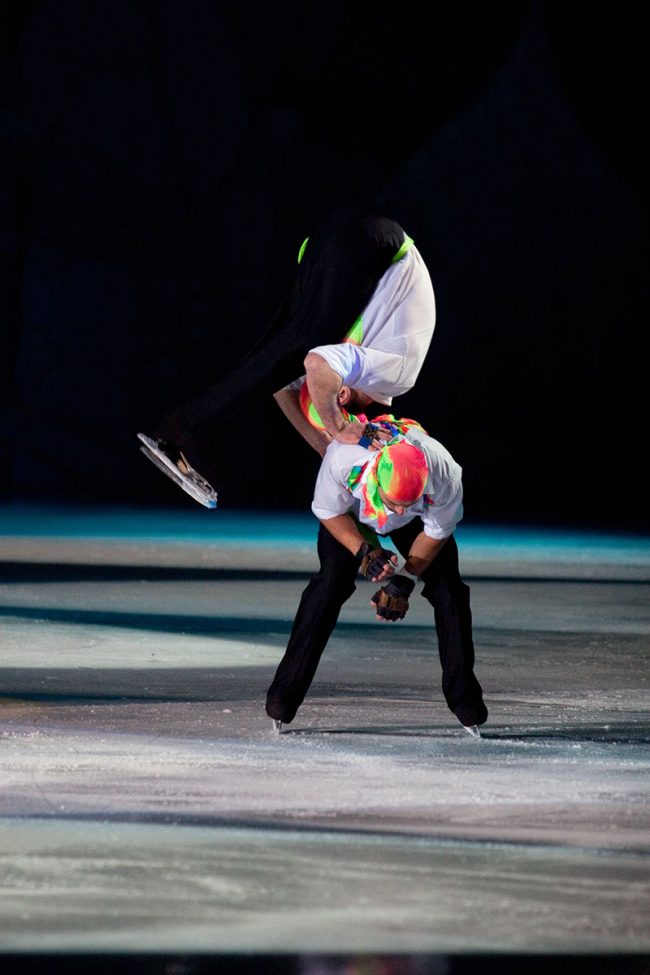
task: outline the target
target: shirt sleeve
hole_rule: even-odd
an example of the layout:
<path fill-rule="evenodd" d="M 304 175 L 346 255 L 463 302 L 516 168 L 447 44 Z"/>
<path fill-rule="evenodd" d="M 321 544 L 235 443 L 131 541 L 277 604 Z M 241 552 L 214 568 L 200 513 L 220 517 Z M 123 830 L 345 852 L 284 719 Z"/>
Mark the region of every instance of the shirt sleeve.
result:
<path fill-rule="evenodd" d="M 424 532 L 427 536 L 436 539 L 444 539 L 452 535 L 463 516 L 463 498 L 462 469 L 442 444 L 427 436 L 422 437 L 415 432 L 407 438 L 424 450 L 430 475 L 423 499 L 424 503 L 422 517 Z"/>
<path fill-rule="evenodd" d="M 462 489 L 459 498 L 457 495 L 452 501 L 443 505 L 429 505 L 425 503 L 425 507 L 422 518 L 424 533 L 429 537 L 435 539 L 445 539 L 452 535 L 463 516 Z"/>
<path fill-rule="evenodd" d="M 348 385 L 353 385 L 360 372 L 361 363 L 359 354 L 360 348 L 352 343 L 342 343 L 333 345 L 319 346 L 309 350 L 323 358 L 336 374 L 340 376 L 343 382 Z"/>
<path fill-rule="evenodd" d="M 315 347 L 311 351 L 321 356 L 341 379 L 343 383 L 353 388 L 359 388 L 365 391 L 377 389 L 387 391 L 387 395 L 393 395 L 393 387 L 398 388 L 403 367 L 403 357 L 397 353 L 387 352 L 374 348 L 368 348 L 349 343 Z"/>
<path fill-rule="evenodd" d="M 336 458 L 337 451 L 328 447 L 320 467 L 316 482 L 312 504 L 312 512 L 320 520 L 326 520 L 348 512 L 354 505 L 354 498 L 346 486 L 340 464 Z"/>

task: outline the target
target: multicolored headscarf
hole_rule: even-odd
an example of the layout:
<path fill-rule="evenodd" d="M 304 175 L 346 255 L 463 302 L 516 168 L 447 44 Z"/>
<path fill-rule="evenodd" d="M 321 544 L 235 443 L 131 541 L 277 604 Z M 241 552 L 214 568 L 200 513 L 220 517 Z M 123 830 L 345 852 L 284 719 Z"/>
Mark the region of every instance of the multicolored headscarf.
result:
<path fill-rule="evenodd" d="M 306 381 L 304 381 L 300 389 L 299 396 L 299 404 L 302 412 L 311 425 L 320 430 L 325 430 L 325 426 L 318 413 L 311 399 Z M 353 417 L 363 424 L 368 422 L 365 414 L 352 414 L 340 406 L 343 415 L 346 421 L 350 420 Z"/>
<path fill-rule="evenodd" d="M 364 424 L 369 422 L 386 427 L 396 435 L 400 433 L 404 434 L 411 429 L 417 429 L 424 433 L 427 433 L 417 421 L 406 418 L 397 419 L 391 414 L 382 414 L 369 421 L 365 414 L 352 414 L 343 407 L 339 407 L 346 421 L 353 418 Z M 325 430 L 325 426 L 312 401 L 306 381 L 302 382 L 299 393 L 299 405 L 303 414 L 312 426 L 321 430 Z"/>
<path fill-rule="evenodd" d="M 388 429 L 393 436 L 380 450 L 373 452 L 372 456 L 365 464 L 353 467 L 348 477 L 347 485 L 351 492 L 361 484 L 362 504 L 362 514 L 377 521 L 380 532 L 388 518 L 388 514 L 379 494 L 379 488 L 394 501 L 409 504 L 421 497 L 429 475 L 424 453 L 405 439 L 405 433 L 414 429 L 426 433 L 421 424 L 411 418 L 397 418 L 392 414 L 383 414 L 373 418 L 370 422 Z M 299 394 L 299 403 L 303 414 L 314 427 L 324 431 L 324 425 L 313 404 L 306 381 L 302 384 Z M 369 422 L 363 413 L 353 417 L 363 424 Z M 354 416 L 341 407 L 344 417 L 348 420 Z"/>
<path fill-rule="evenodd" d="M 397 418 L 392 414 L 383 414 L 376 417 L 372 418 L 371 423 L 394 428 L 400 433 L 405 434 L 410 430 L 418 430 L 422 433 L 426 434 L 427 432 L 418 421 L 407 418 Z"/>
<path fill-rule="evenodd" d="M 361 513 L 365 517 L 377 522 L 377 529 L 381 532 L 387 521 L 389 516 L 379 493 L 379 489 L 397 503 L 410 504 L 422 497 L 429 475 L 427 463 L 423 451 L 410 442 L 400 433 L 379 450 L 363 465 L 355 466 L 348 475 L 347 485 L 350 491 L 361 488 Z M 409 425 L 405 428 L 423 428 L 415 421 L 391 419 L 394 426 L 402 424 Z"/>

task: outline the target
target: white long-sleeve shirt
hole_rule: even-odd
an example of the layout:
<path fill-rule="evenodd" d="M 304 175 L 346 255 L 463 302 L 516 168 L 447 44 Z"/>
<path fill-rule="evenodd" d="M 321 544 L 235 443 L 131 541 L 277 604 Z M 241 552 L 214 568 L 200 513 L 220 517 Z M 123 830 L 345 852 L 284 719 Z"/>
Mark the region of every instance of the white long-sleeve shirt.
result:
<path fill-rule="evenodd" d="M 314 347 L 311 351 L 321 356 L 341 379 L 344 384 L 368 394 L 375 402 L 390 406 L 393 398 L 406 392 L 414 386 L 431 343 L 436 321 L 435 297 L 429 272 L 417 248 L 413 244 L 402 258 L 390 266 L 381 278 L 366 308 L 341 343 Z M 304 380 L 303 376 L 287 388 L 298 388 Z"/>

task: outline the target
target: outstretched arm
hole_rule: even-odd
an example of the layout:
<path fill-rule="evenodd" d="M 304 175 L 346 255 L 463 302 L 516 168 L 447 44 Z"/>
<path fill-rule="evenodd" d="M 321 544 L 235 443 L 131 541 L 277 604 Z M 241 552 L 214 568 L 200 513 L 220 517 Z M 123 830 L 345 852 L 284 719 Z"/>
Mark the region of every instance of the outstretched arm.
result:
<path fill-rule="evenodd" d="M 342 545 L 355 555 L 365 540 L 361 534 L 353 517 L 348 514 L 342 514 L 326 519 L 321 519 L 321 523 L 332 536 Z"/>
<path fill-rule="evenodd" d="M 337 398 L 342 385 L 342 379 L 318 353 L 309 352 L 304 361 L 307 383 L 312 401 L 330 437 L 340 442 L 355 444 L 362 438 L 365 425 L 354 419 L 348 421 L 342 411 Z"/>
<path fill-rule="evenodd" d="M 447 541 L 447 538 L 443 539 L 435 539 L 430 537 L 422 531 L 414 540 L 402 570 L 412 575 L 420 576 L 428 567 L 433 561 Z"/>
<path fill-rule="evenodd" d="M 328 433 L 317 429 L 306 419 L 299 405 L 299 394 L 297 390 L 285 388 L 275 393 L 274 398 L 280 408 L 289 421 L 305 440 L 323 457 L 328 446 L 332 439 Z"/>
<path fill-rule="evenodd" d="M 399 574 L 394 576 L 388 583 L 377 591 L 371 599 L 371 606 L 375 609 L 377 618 L 383 622 L 388 621 L 397 621 L 404 618 L 409 607 L 409 598 L 413 590 L 415 583 L 405 575 Z M 405 563 L 401 571 L 413 575 L 420 576 L 432 562 L 448 539 L 434 539 L 421 532 L 414 540 Z"/>
<path fill-rule="evenodd" d="M 353 517 L 348 514 L 342 514 L 328 519 L 321 519 L 321 523 L 339 543 L 354 555 L 358 555 L 359 551 L 366 541 L 361 534 Z M 386 554 L 380 557 L 384 563 L 384 567 L 379 574 L 370 576 L 372 582 L 384 581 L 394 574 L 396 565 L 398 560 L 396 555 L 383 550 Z M 380 548 L 374 552 L 383 552 Z"/>

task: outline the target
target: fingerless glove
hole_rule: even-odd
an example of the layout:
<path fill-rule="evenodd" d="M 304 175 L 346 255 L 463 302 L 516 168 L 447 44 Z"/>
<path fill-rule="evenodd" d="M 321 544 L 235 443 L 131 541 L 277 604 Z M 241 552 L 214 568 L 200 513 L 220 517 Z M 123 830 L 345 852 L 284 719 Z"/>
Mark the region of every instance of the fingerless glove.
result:
<path fill-rule="evenodd" d="M 406 576 L 395 575 L 380 589 L 374 595 L 371 601 L 375 604 L 377 615 L 391 621 L 396 621 L 404 618 L 409 607 L 409 598 L 416 584 Z"/>
<path fill-rule="evenodd" d="M 385 567 L 386 563 L 393 564 L 392 559 L 393 553 L 380 547 L 373 549 L 369 543 L 363 543 L 357 553 L 361 573 L 369 580 L 371 581 L 380 576 Z"/>

